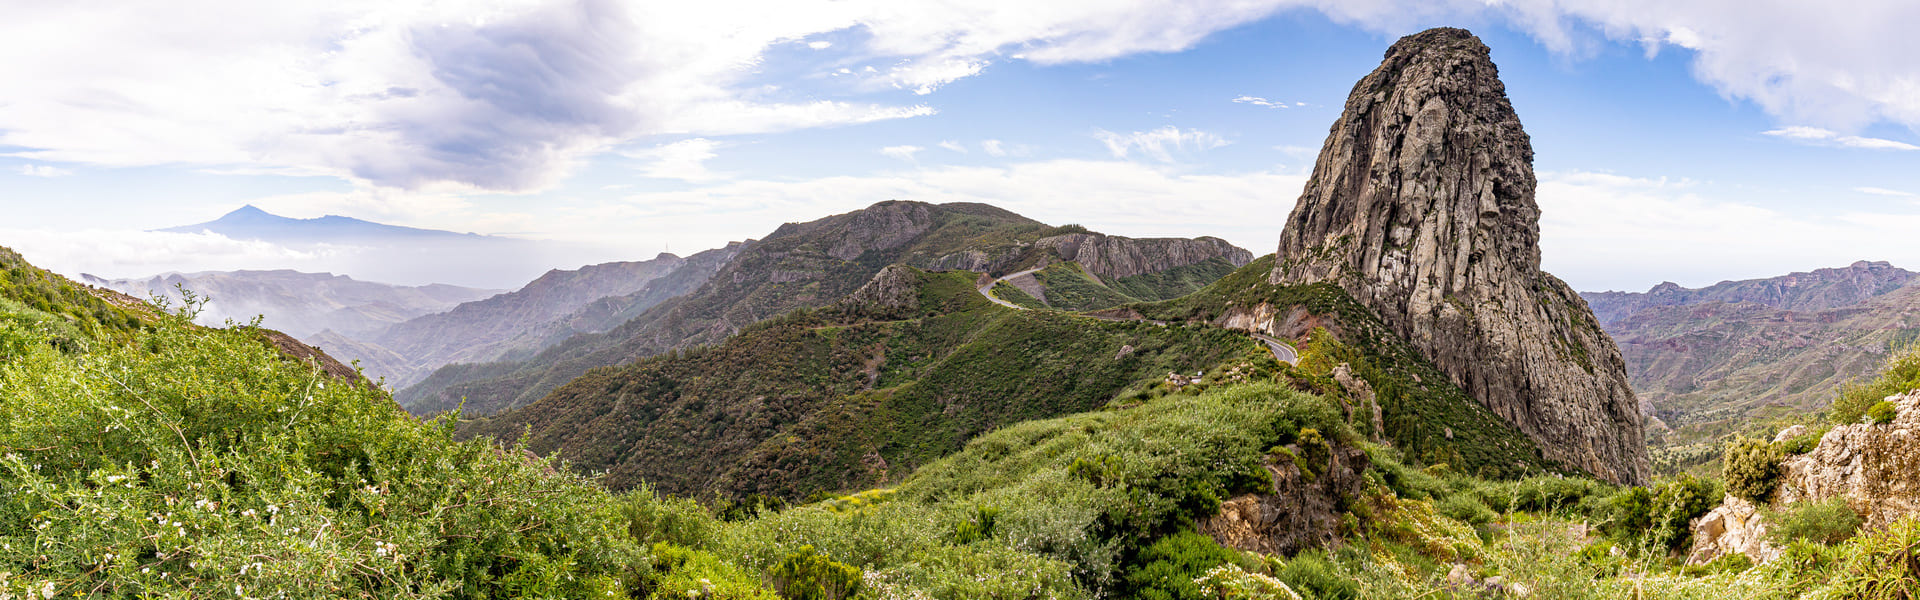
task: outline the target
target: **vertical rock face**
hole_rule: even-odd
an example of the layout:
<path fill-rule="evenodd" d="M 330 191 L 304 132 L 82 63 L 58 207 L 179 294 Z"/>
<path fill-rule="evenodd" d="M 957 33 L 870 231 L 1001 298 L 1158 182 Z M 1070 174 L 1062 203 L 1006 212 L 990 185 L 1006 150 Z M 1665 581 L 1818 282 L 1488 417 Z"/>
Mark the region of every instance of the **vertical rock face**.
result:
<path fill-rule="evenodd" d="M 1530 142 L 1512 108 L 1486 46 L 1464 29 L 1435 29 L 1404 38 L 1390 48 L 1382 65 L 1354 87 L 1341 118 L 1333 125 L 1312 176 L 1286 224 L 1271 280 L 1279 285 L 1333 281 L 1371 309 L 1473 397 L 1538 442 L 1548 457 L 1616 482 L 1645 482 L 1649 473 L 1640 418 L 1619 351 L 1600 328 L 1584 301 L 1563 282 L 1540 270 L 1539 228 Z"/>

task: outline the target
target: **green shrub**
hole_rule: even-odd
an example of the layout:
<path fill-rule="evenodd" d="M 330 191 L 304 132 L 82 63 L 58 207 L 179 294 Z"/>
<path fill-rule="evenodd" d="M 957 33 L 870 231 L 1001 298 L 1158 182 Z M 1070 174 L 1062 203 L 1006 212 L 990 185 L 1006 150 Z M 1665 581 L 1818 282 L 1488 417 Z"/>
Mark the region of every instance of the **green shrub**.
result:
<path fill-rule="evenodd" d="M 1285 583 L 1293 590 L 1307 600 L 1353 600 L 1359 597 L 1360 589 L 1356 582 L 1339 574 L 1331 561 L 1321 551 L 1305 551 L 1286 561 L 1284 565 L 1276 570 L 1275 577 Z"/>
<path fill-rule="evenodd" d="M 1183 531 L 1164 537 L 1140 551 L 1138 566 L 1126 573 L 1124 581 L 1133 598 L 1148 600 L 1203 600 L 1205 596 L 1195 581 L 1215 567 L 1235 561 L 1239 557 L 1236 551 L 1218 545 L 1211 537 L 1190 531 Z"/>
<path fill-rule="evenodd" d="M 1000 510 L 994 507 L 977 507 L 972 518 L 961 521 L 956 525 L 953 537 L 954 543 L 964 545 L 991 538 L 993 533 Z"/>
<path fill-rule="evenodd" d="M 659 575 L 650 598 L 657 600 L 676 600 L 697 598 L 701 600 L 781 600 L 773 592 L 761 587 L 758 580 L 752 573 L 709 552 L 681 547 L 664 542 L 654 546 L 654 568 Z"/>
<path fill-rule="evenodd" d="M 1860 423 L 1870 408 L 1889 396 L 1920 388 L 1920 341 L 1897 349 L 1892 352 L 1883 366 L 1880 374 L 1870 381 L 1843 385 L 1839 397 L 1834 400 L 1828 412 L 1831 423 L 1843 425 Z"/>
<path fill-rule="evenodd" d="M 1302 600 L 1301 596 L 1277 578 L 1258 573 L 1252 573 L 1235 564 L 1224 564 L 1210 570 L 1194 582 L 1204 597 L 1222 600 Z"/>
<path fill-rule="evenodd" d="M 1844 498 L 1836 497 L 1825 501 L 1793 503 L 1770 512 L 1765 520 L 1769 523 L 1768 537 L 1770 541 L 1779 546 L 1786 546 L 1795 541 L 1802 541 L 1830 545 L 1839 543 L 1853 536 L 1864 522 L 1847 504 Z"/>
<path fill-rule="evenodd" d="M 1660 483 L 1653 488 L 1631 487 L 1611 497 L 1603 509 L 1602 530 L 1623 546 L 1652 548 L 1662 553 L 1683 548 L 1690 542 L 1690 522 L 1709 511 L 1720 502 L 1722 495 L 1713 481 L 1698 479 L 1685 474 Z"/>
<path fill-rule="evenodd" d="M 1729 553 L 1720 556 L 1704 564 L 1683 566 L 1680 570 L 1680 574 L 1696 577 L 1702 577 L 1725 573 L 1739 573 L 1752 568 L 1755 564 L 1747 555 L 1739 553 Z"/>
<path fill-rule="evenodd" d="M 707 509 L 693 500 L 660 495 L 649 486 L 643 485 L 618 496 L 616 506 L 626 522 L 628 534 L 638 543 L 648 547 L 661 542 L 667 542 L 681 547 L 700 548 L 708 546 L 722 525 Z"/>
<path fill-rule="evenodd" d="M 1811 427 L 1807 432 L 1784 441 L 1778 443 L 1781 451 L 1786 455 L 1791 456 L 1804 454 L 1816 448 L 1824 434 L 1829 431 L 1831 426 L 1825 426 Z"/>
<path fill-rule="evenodd" d="M 1580 506 L 1583 500 L 1590 497 L 1607 495 L 1611 488 L 1606 484 L 1589 478 L 1554 475 L 1545 475 L 1526 478 L 1515 483 L 1512 487 L 1514 510 L 1548 513 L 1565 511 Z"/>
<path fill-rule="evenodd" d="M 1889 424 L 1897 417 L 1897 411 L 1893 402 L 1885 400 L 1873 404 L 1866 412 L 1865 417 L 1866 422 L 1873 424 Z"/>
<path fill-rule="evenodd" d="M 1780 446 L 1764 440 L 1741 436 L 1732 441 L 1726 450 L 1723 461 L 1723 477 L 1728 494 L 1760 505 L 1768 502 L 1779 485 L 1781 474 L 1781 463 L 1784 458 L 1784 453 Z"/>
<path fill-rule="evenodd" d="M 1821 573 L 1830 577 L 1824 589 L 1807 597 L 1841 598 L 1902 599 L 1920 598 L 1920 521 L 1912 515 L 1892 523 L 1884 529 L 1851 539 L 1832 554 L 1834 564 Z"/>
<path fill-rule="evenodd" d="M 771 575 L 775 588 L 784 600 L 843 600 L 854 597 L 860 590 L 862 581 L 861 569 L 834 561 L 817 553 L 812 546 L 806 545 L 787 557 L 772 570 Z"/>
<path fill-rule="evenodd" d="M 1438 512 L 1448 517 L 1473 525 L 1481 525 L 1490 523 L 1499 517 L 1496 513 L 1477 497 L 1469 494 L 1454 494 L 1438 500 L 1435 507 Z"/>

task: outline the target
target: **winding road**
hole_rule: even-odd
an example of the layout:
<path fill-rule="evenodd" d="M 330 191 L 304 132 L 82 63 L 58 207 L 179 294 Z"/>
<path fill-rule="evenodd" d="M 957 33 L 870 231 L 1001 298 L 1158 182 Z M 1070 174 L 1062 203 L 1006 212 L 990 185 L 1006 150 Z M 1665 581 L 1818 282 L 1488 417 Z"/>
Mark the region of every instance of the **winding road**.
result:
<path fill-rule="evenodd" d="M 1000 305 L 1018 310 L 1025 310 L 1025 308 L 998 298 L 991 293 L 992 288 L 1003 281 L 1025 275 L 1028 275 L 1036 272 L 1041 269 L 1037 268 L 1014 273 L 998 278 L 992 280 L 978 288 L 979 293 L 991 301 Z"/>
<path fill-rule="evenodd" d="M 1249 333 L 1250 336 L 1266 345 L 1277 360 L 1290 365 L 1297 364 L 1298 359 L 1297 352 L 1288 342 L 1260 333 Z M 1041 269 L 1029 269 L 994 279 L 977 288 L 978 292 L 987 299 L 999 305 L 1018 310 L 1028 310 L 1025 308 L 998 298 L 992 294 L 992 290 L 997 284 L 1010 279 L 1033 273 Z M 1106 320 L 1127 320 L 1114 317 L 1083 315 L 1092 318 Z M 1165 325 L 1165 323 L 1155 321 L 1156 324 Z"/>

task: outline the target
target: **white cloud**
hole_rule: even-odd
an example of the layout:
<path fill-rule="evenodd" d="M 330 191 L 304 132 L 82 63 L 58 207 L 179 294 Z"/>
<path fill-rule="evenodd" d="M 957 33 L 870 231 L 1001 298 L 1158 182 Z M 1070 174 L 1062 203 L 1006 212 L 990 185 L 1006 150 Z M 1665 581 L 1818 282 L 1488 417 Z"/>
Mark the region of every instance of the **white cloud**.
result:
<path fill-rule="evenodd" d="M 1007 155 L 1007 152 L 1002 141 L 994 139 L 981 141 L 981 146 L 984 152 L 991 156 L 998 157 L 1003 157 Z"/>
<path fill-rule="evenodd" d="M 654 178 L 675 179 L 692 182 L 704 182 L 727 178 L 732 175 L 713 172 L 704 163 L 718 155 L 714 152 L 722 143 L 704 138 L 693 138 L 645 149 L 624 151 L 623 155 L 648 162 L 640 170 L 643 175 Z"/>
<path fill-rule="evenodd" d="M 1643 290 L 1660 281 L 1673 281 L 1690 286 L 1710 285 L 1721 280 L 1770 277 L 1798 270 L 1842 266 L 1858 260 L 1887 260 L 1902 266 L 1920 265 L 1920 248 L 1911 243 L 1911 231 L 1920 226 L 1920 210 L 1910 213 L 1871 213 L 1841 210 L 1826 215 L 1792 213 L 1723 197 L 1713 189 L 1687 180 L 1650 179 L 1589 172 L 1542 172 L 1537 196 L 1542 210 L 1541 232 L 1544 267 L 1581 290 Z"/>
<path fill-rule="evenodd" d="M 1860 193 L 1872 195 L 1900 197 L 1913 197 L 1920 196 L 1919 194 L 1898 190 L 1874 187 L 1855 187 L 1853 190 Z"/>
<path fill-rule="evenodd" d="M 955 141 L 948 140 L 937 143 L 937 147 L 964 154 L 968 153 L 968 149 L 962 144 Z"/>
<path fill-rule="evenodd" d="M 1174 152 L 1182 153 L 1204 151 L 1227 145 L 1228 141 L 1214 134 L 1198 130 L 1182 130 L 1173 126 L 1165 126 L 1151 131 L 1120 134 L 1104 130 L 1096 130 L 1094 137 L 1103 142 L 1115 158 L 1127 158 L 1131 149 L 1135 149 L 1161 162 L 1174 162 Z"/>
<path fill-rule="evenodd" d="M 1283 101 L 1276 102 L 1260 97 L 1243 95 L 1230 100 L 1235 103 L 1241 103 L 1272 108 L 1288 108 L 1289 104 Z M 1303 107 L 1305 103 L 1300 103 Z"/>
<path fill-rule="evenodd" d="M 73 173 L 69 170 L 55 167 L 48 165 L 32 165 L 22 165 L 20 172 L 23 175 L 27 176 L 47 178 L 67 176 Z"/>
<path fill-rule="evenodd" d="M 823 40 L 821 41 L 813 41 L 806 44 L 810 49 L 819 50 L 824 50 L 833 46 L 832 42 Z"/>
<path fill-rule="evenodd" d="M 1832 146 L 1861 149 L 1882 150 L 1901 150 L 1905 151 L 1920 150 L 1920 146 L 1892 140 L 1845 135 L 1826 129 L 1804 126 L 1791 126 L 1763 132 L 1762 134 L 1814 145 Z"/>
<path fill-rule="evenodd" d="M 1690 52 L 1696 77 L 1729 97 L 1751 100 L 1783 121 L 1851 133 L 1877 121 L 1920 126 L 1920 38 L 1909 31 L 1920 18 L 1920 4 L 1907 0 L 1855 0 L 1842 9 L 1815 2 L 1674 2 L 1658 0 L 1135 0 L 1034 3 L 1030 0 L 851 0 L 840 2 L 745 0 L 619 3 L 614 0 L 471 0 L 438 3 L 332 0 L 179 5 L 172 3 L 15 3 L 0 26 L 0 55 L 34 58 L 0 63 L 0 142 L 35 160 L 114 166 L 177 164 L 226 170 L 330 175 L 383 187 L 525 191 L 551 186 L 584 158 L 656 135 L 713 136 L 852 124 L 933 114 L 934 108 L 859 101 L 792 102 L 768 91 L 763 81 L 791 74 L 764 72 L 768 50 L 825 34 L 858 31 L 857 42 L 809 41 L 871 64 L 837 81 L 930 93 L 947 83 L 981 73 L 996 62 L 1072 63 L 1186 49 L 1217 32 L 1293 9 L 1316 10 L 1333 20 L 1386 34 L 1402 34 L 1430 24 L 1496 19 L 1525 30 L 1551 49 L 1574 56 L 1591 52 L 1597 38 Z M 1835 134 L 1830 143 L 1863 148 L 1912 149 L 1911 143 Z"/>
<path fill-rule="evenodd" d="M 880 149 L 880 153 L 887 156 L 901 160 L 911 162 L 915 160 L 915 154 L 923 150 L 923 147 L 909 145 L 886 146 Z"/>

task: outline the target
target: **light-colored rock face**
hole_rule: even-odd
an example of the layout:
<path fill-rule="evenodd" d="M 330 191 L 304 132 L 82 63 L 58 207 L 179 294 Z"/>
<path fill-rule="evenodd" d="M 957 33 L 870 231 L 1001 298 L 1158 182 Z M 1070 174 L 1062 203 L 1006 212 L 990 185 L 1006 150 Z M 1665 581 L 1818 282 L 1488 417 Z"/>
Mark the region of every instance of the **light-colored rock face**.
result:
<path fill-rule="evenodd" d="M 1251 252 L 1214 237 L 1186 238 L 1131 238 L 1093 234 L 1074 233 L 1043 238 L 1035 242 L 1036 247 L 1053 249 L 1060 260 L 1079 262 L 1089 273 L 1115 279 L 1156 272 L 1198 263 L 1217 257 L 1225 258 L 1235 266 L 1244 266 L 1253 259 Z"/>
<path fill-rule="evenodd" d="M 1546 456 L 1615 482 L 1645 482 L 1649 474 L 1640 415 L 1618 349 L 1601 330 L 1584 301 L 1563 282 L 1539 270 L 1538 219 L 1531 147 L 1482 42 L 1461 29 L 1435 29 L 1402 39 L 1390 49 L 1382 65 L 1356 85 L 1321 152 L 1313 174 L 1286 224 L 1272 281 L 1280 285 L 1335 281 L 1481 403 L 1539 443 Z"/>
<path fill-rule="evenodd" d="M 1687 558 L 1687 564 L 1696 565 L 1705 564 L 1727 554 L 1743 554 L 1756 563 L 1765 563 L 1780 555 L 1781 549 L 1770 544 L 1766 540 L 1768 529 L 1766 522 L 1753 504 L 1729 494 L 1721 505 L 1691 523 L 1693 547 Z"/>
<path fill-rule="evenodd" d="M 1888 398 L 1896 406 L 1897 416 L 1891 423 L 1837 426 L 1828 431 L 1813 451 L 1786 459 L 1782 465 L 1782 482 L 1775 498 L 1775 503 L 1825 500 L 1836 497 L 1844 498 L 1851 509 L 1864 516 L 1868 528 L 1883 526 L 1903 516 L 1920 513 L 1920 409 L 1920 390 Z"/>

